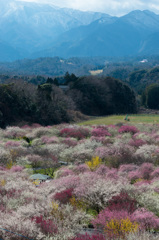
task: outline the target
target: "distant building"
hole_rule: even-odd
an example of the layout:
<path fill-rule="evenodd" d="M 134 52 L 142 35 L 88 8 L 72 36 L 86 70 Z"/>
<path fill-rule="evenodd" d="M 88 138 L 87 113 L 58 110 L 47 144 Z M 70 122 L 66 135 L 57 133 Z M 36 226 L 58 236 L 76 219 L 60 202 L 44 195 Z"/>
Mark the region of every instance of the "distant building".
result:
<path fill-rule="evenodd" d="M 147 63 L 149 61 L 146 59 L 142 59 L 144 60 L 140 61 L 140 63 Z"/>
<path fill-rule="evenodd" d="M 34 174 L 29 177 L 29 179 L 35 183 L 35 185 L 37 185 L 41 183 L 42 182 L 46 182 L 47 180 L 47 182 L 52 179 L 51 177 L 47 175 L 41 174 L 37 173 L 39 174 Z"/>

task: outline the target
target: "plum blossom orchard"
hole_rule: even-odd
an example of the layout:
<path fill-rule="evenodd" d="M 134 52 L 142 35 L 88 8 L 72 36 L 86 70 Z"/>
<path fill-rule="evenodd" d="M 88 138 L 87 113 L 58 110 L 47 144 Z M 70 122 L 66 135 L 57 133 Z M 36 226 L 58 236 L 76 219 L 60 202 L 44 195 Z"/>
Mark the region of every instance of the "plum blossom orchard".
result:
<path fill-rule="evenodd" d="M 142 240 L 154 240 L 159 238 L 159 129 L 159 125 L 155 124 L 137 124 L 136 126 L 128 125 L 117 126 L 113 125 L 107 125 L 83 126 L 63 124 L 54 126 L 43 127 L 37 124 L 31 126 L 15 127 L 8 127 L 4 130 L 0 129 L 0 238 L 5 240 L 21 240 L 25 238 L 37 240 L 121 240 L 133 240 L 137 239 Z M 29 178 L 34 173 L 48 174 L 52 179 L 48 182 L 37 183 Z M 93 229 L 93 233 L 86 232 L 89 228 Z"/>

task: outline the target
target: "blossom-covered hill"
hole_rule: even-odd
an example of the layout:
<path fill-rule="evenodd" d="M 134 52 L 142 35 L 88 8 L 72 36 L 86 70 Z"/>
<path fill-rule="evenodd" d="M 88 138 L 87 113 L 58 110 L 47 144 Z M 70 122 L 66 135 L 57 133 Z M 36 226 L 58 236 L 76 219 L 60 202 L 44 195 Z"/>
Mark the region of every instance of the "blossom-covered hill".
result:
<path fill-rule="evenodd" d="M 98 125 L 81 127 L 76 125 L 62 125 L 43 127 L 35 123 L 34 125 L 21 127 L 8 127 L 4 130 L 0 130 L 0 238 L 4 240 L 21 240 L 25 238 L 37 240 L 118 240 L 126 239 L 131 240 L 137 239 L 142 240 L 158 239 L 159 225 L 159 124 L 137 124 L 136 126 L 119 124 L 121 126 L 113 125 Z M 49 174 L 53 179 L 48 182 L 31 181 L 29 177 L 34 173 L 39 173 Z M 86 233 L 91 228 L 93 233 Z"/>

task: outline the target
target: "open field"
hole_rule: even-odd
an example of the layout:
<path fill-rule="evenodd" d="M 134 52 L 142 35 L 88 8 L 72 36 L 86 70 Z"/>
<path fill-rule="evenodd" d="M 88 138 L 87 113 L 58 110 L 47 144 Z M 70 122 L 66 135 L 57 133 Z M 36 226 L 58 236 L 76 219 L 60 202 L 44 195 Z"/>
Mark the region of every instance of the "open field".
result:
<path fill-rule="evenodd" d="M 123 119 L 127 116 L 125 115 L 111 115 L 113 116 L 99 117 L 95 117 L 89 120 L 85 121 L 79 123 L 79 125 L 99 125 L 103 124 L 106 125 L 110 125 L 120 123 L 126 123 L 128 122 Z M 159 123 L 159 115 L 152 115 L 138 114 L 134 114 L 132 115 L 128 115 L 128 118 L 131 120 L 127 123 L 133 124 L 131 125 L 138 123 L 144 123 L 149 124 Z"/>
<path fill-rule="evenodd" d="M 101 73 L 103 73 L 103 69 L 99 70 L 95 70 L 89 71 L 91 74 L 91 75 L 95 76 Z"/>

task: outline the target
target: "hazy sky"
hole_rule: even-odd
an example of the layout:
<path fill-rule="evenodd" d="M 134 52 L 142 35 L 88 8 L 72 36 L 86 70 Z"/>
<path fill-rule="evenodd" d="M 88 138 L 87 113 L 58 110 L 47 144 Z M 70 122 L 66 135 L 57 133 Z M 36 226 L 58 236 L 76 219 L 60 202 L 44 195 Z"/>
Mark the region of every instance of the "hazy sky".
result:
<path fill-rule="evenodd" d="M 159 0 L 20 0 L 23 1 L 37 2 L 46 3 L 51 3 L 57 6 L 62 7 L 66 7 L 73 8 L 86 11 L 94 11 L 103 12 L 107 13 L 111 15 L 117 15 L 119 16 L 134 10 L 138 9 L 143 10 L 147 9 L 159 14 Z"/>

